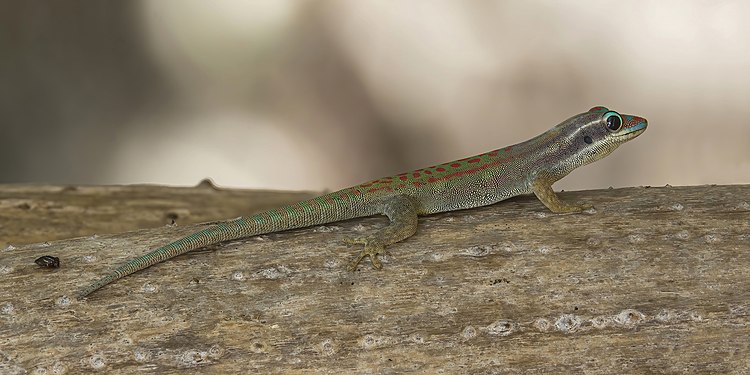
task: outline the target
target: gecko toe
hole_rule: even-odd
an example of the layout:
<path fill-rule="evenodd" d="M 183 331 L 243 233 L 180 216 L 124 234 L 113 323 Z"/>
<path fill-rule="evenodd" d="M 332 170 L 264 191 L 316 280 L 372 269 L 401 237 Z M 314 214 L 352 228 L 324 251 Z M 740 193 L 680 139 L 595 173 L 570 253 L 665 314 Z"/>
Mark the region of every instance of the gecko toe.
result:
<path fill-rule="evenodd" d="M 366 245 L 367 241 L 365 239 L 356 237 L 354 238 L 347 237 L 342 240 L 343 244 L 350 245 Z"/>
<path fill-rule="evenodd" d="M 382 264 L 378 257 L 380 254 L 388 254 L 384 246 L 379 244 L 375 241 L 364 238 L 356 238 L 352 239 L 346 239 L 343 241 L 349 244 L 364 245 L 364 248 L 357 257 L 350 265 L 348 268 L 351 271 L 355 271 L 364 258 L 369 257 L 373 268 L 378 269 L 382 269 Z"/>

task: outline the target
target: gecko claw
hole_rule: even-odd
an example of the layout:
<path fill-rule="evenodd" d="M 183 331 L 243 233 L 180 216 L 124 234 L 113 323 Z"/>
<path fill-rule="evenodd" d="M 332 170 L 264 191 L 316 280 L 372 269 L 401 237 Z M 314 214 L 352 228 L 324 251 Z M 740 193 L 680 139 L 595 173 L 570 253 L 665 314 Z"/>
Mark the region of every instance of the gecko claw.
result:
<path fill-rule="evenodd" d="M 382 264 L 377 255 L 383 254 L 388 255 L 387 251 L 384 246 L 378 245 L 367 239 L 363 238 L 348 238 L 343 241 L 350 245 L 364 245 L 364 248 L 353 262 L 348 267 L 349 271 L 355 271 L 357 267 L 365 257 L 369 257 L 373 268 L 378 269 L 382 269 Z"/>
<path fill-rule="evenodd" d="M 576 211 L 574 212 L 581 212 L 589 210 L 594 208 L 595 207 L 589 204 L 584 203 L 582 204 L 575 205 Z"/>

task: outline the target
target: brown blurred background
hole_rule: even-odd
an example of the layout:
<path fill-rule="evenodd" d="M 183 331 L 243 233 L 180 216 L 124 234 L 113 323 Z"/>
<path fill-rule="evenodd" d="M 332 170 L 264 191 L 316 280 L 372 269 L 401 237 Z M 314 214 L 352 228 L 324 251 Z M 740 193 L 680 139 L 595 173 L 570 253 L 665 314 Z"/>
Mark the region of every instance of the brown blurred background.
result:
<path fill-rule="evenodd" d="M 487 151 L 531 138 L 570 116 L 598 105 L 648 118 L 649 131 L 608 158 L 578 171 L 555 186 L 564 189 L 604 188 L 609 186 L 750 183 L 750 22 L 750 2 L 739 0 L 702 2 L 667 1 L 417 1 L 171 0 L 137 1 L 4 1 L 0 2 L 0 183 L 109 184 L 149 183 L 191 185 L 208 176 L 221 186 L 290 189 L 335 189 L 371 179 Z"/>

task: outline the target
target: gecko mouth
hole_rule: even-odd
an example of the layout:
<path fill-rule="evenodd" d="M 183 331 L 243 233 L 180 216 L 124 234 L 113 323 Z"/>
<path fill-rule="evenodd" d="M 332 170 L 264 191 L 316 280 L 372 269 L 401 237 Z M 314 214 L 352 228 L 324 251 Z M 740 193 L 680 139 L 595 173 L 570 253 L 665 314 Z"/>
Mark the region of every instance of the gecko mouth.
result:
<path fill-rule="evenodd" d="M 646 122 L 645 120 L 633 126 L 626 128 L 627 132 L 617 135 L 618 138 L 621 137 L 625 138 L 627 140 L 637 137 L 639 135 L 644 132 L 647 127 L 647 120 Z"/>

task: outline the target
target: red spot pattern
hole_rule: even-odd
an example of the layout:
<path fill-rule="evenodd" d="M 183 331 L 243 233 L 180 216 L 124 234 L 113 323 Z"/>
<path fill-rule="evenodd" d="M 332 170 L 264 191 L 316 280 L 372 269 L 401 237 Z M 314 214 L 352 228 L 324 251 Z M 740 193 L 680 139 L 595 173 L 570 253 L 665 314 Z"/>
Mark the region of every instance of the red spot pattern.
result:
<path fill-rule="evenodd" d="M 446 164 L 419 169 L 409 172 L 401 173 L 394 176 L 386 177 L 363 184 L 354 189 L 347 191 L 348 195 L 342 194 L 339 197 L 344 200 L 351 200 L 355 196 L 363 194 L 371 194 L 380 191 L 384 191 L 391 192 L 395 189 L 406 189 L 408 184 L 417 187 L 441 181 L 445 181 L 461 176 L 470 175 L 483 170 L 494 167 L 513 158 L 512 156 L 507 156 L 502 159 L 497 159 L 500 154 L 511 150 L 514 146 L 509 146 L 502 149 L 498 149 L 476 156 L 462 159 Z M 436 176 L 431 176 L 435 173 L 441 173 L 448 172 L 448 167 L 453 168 L 459 168 L 467 166 L 472 163 L 473 168 L 464 170 L 456 170 L 449 174 Z M 414 181 L 414 179 L 421 179 L 421 181 Z M 325 200 L 329 203 L 330 197 Z M 397 185 L 394 180 L 399 182 Z M 487 159 L 491 157 L 494 159 Z"/>
<path fill-rule="evenodd" d="M 451 174 L 445 176 L 440 179 L 442 180 L 448 180 L 452 178 L 459 177 L 465 175 L 469 175 L 498 165 L 508 160 L 513 159 L 509 157 L 505 159 L 498 159 L 490 163 L 484 164 L 474 168 L 462 171 L 458 171 Z"/>

